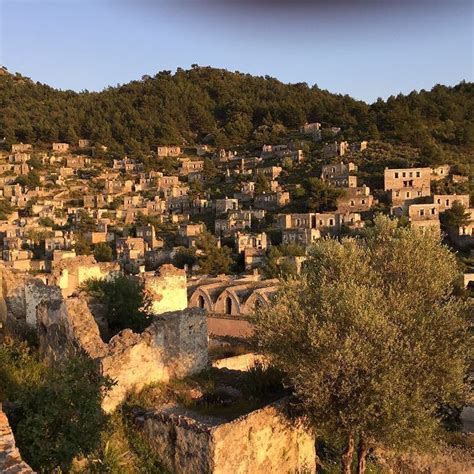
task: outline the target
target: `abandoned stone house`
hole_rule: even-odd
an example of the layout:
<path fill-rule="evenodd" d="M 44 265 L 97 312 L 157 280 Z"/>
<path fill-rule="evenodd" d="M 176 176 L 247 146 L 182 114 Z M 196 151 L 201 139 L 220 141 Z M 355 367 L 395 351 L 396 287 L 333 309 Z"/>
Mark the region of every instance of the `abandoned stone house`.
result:
<path fill-rule="evenodd" d="M 340 229 L 341 221 L 340 213 L 290 213 L 288 214 L 281 214 L 277 216 L 278 221 L 278 225 L 282 230 L 289 229 L 303 228 L 310 229 L 316 229 L 320 230 L 321 234 L 324 235 L 338 231 Z"/>
<path fill-rule="evenodd" d="M 368 148 L 368 142 L 364 140 L 364 141 L 350 143 L 350 151 L 353 153 L 361 152 Z"/>
<path fill-rule="evenodd" d="M 258 214 L 258 210 L 254 210 L 252 211 L 229 211 L 226 217 L 215 219 L 215 233 L 222 235 L 232 235 L 239 231 L 250 230 L 252 223 L 252 219 L 263 219 L 265 211 L 261 210 L 262 214 Z"/>
<path fill-rule="evenodd" d="M 78 142 L 78 147 L 81 148 L 88 148 L 92 146 L 92 144 L 91 140 L 87 139 L 79 139 Z"/>
<path fill-rule="evenodd" d="M 15 164 L 26 163 L 31 158 L 30 154 L 24 153 L 15 153 L 13 154 L 8 156 L 8 162 L 11 163 Z"/>
<path fill-rule="evenodd" d="M 64 143 L 54 142 L 56 143 L 52 143 L 52 151 L 61 153 L 66 152 L 69 150 L 69 145 L 68 143 Z"/>
<path fill-rule="evenodd" d="M 291 423 L 286 415 L 288 403 L 288 399 L 284 399 L 229 421 L 215 416 L 207 416 L 179 407 L 174 407 L 149 411 L 137 418 L 137 422 L 142 429 L 143 434 L 169 471 L 185 474 L 226 474 L 230 473 L 251 474 L 264 474 L 282 472 L 316 472 L 316 455 L 314 435 L 305 428 L 302 420 L 293 419 Z"/>
<path fill-rule="evenodd" d="M 468 225 L 459 226 L 456 230 L 456 235 L 460 244 L 464 247 L 466 246 L 468 247 L 474 243 L 474 208 L 470 208 L 466 210 L 468 211 L 470 218 Z"/>
<path fill-rule="evenodd" d="M 66 159 L 66 166 L 70 168 L 77 169 L 82 169 L 90 165 L 91 163 L 91 159 L 83 156 L 68 156 Z"/>
<path fill-rule="evenodd" d="M 181 243 L 186 246 L 191 247 L 195 246 L 196 242 L 200 235 L 204 232 L 205 228 L 204 224 L 200 223 L 194 223 L 186 222 L 179 224 L 178 230 L 178 234 L 180 242 Z"/>
<path fill-rule="evenodd" d="M 339 142 L 335 142 L 324 145 L 323 150 L 323 158 L 326 159 L 331 158 L 337 156 L 342 156 L 346 154 L 350 150 L 349 143 L 345 141 Z"/>
<path fill-rule="evenodd" d="M 384 191 L 401 190 L 406 188 L 421 189 L 424 197 L 430 194 L 431 168 L 415 168 L 393 169 L 386 168 L 384 171 Z"/>
<path fill-rule="evenodd" d="M 450 169 L 451 169 L 450 165 L 441 165 L 431 169 L 432 173 L 431 174 L 431 179 L 436 181 L 444 179 L 448 177 L 450 173 Z"/>
<path fill-rule="evenodd" d="M 267 238 L 267 234 L 265 232 L 259 233 L 237 232 L 235 235 L 235 247 L 238 253 L 241 253 L 248 249 L 266 250 L 268 248 L 269 242 Z"/>
<path fill-rule="evenodd" d="M 317 122 L 313 122 L 315 123 L 305 123 L 304 125 L 300 126 L 299 131 L 302 134 L 312 134 L 316 132 L 319 132 L 321 128 L 321 124 Z"/>
<path fill-rule="evenodd" d="M 430 229 L 435 231 L 440 232 L 439 210 L 439 206 L 436 204 L 413 204 L 408 207 L 408 214 L 411 227 L 416 228 L 421 230 Z"/>
<path fill-rule="evenodd" d="M 283 170 L 282 167 L 278 166 L 270 166 L 266 167 L 260 167 L 255 169 L 255 175 L 263 175 L 272 181 L 277 179 Z"/>
<path fill-rule="evenodd" d="M 180 155 L 181 155 L 181 147 L 177 146 L 158 146 L 157 149 L 157 156 L 160 157 L 176 157 Z"/>
<path fill-rule="evenodd" d="M 215 202 L 215 210 L 217 215 L 227 213 L 228 211 L 232 211 L 240 209 L 239 208 L 239 203 L 238 199 L 232 198 L 226 198 L 228 197 L 221 199 L 216 199 Z"/>
<path fill-rule="evenodd" d="M 373 195 L 370 194 L 370 188 L 364 185 L 363 187 L 346 188 L 343 195 L 337 199 L 337 211 L 342 213 L 351 212 L 364 212 L 370 210 L 374 202 Z"/>
<path fill-rule="evenodd" d="M 163 247 L 163 240 L 156 236 L 156 232 L 154 226 L 150 225 L 144 226 L 137 226 L 135 229 L 136 237 L 143 239 L 143 240 L 147 246 L 147 250 L 154 250 L 155 248 L 159 248 Z"/>
<path fill-rule="evenodd" d="M 254 207 L 257 209 L 261 209 L 271 211 L 277 210 L 286 205 L 290 203 L 290 193 L 277 191 L 278 192 L 270 192 L 259 194 L 254 197 Z"/>
<path fill-rule="evenodd" d="M 129 265 L 131 264 L 135 267 L 139 267 L 145 264 L 145 251 L 148 250 L 148 246 L 143 238 L 133 237 L 120 237 L 116 239 L 116 245 L 117 261 L 122 265 Z"/>
<path fill-rule="evenodd" d="M 353 173 L 358 171 L 357 165 L 352 162 L 347 163 L 339 162 L 340 163 L 335 163 L 323 165 L 322 168 L 321 178 L 328 180 L 339 177 L 346 177 Z"/>
<path fill-rule="evenodd" d="M 156 184 L 157 188 L 160 192 L 164 192 L 173 187 L 178 186 L 179 186 L 179 177 L 177 176 L 165 176 L 161 175 L 161 176 L 156 177 Z"/>
<path fill-rule="evenodd" d="M 292 228 L 288 229 L 282 229 L 282 244 L 295 244 L 300 245 L 304 247 L 308 247 L 321 237 L 321 233 L 319 229 L 313 228 Z"/>
<path fill-rule="evenodd" d="M 28 151 L 32 149 L 32 145 L 30 144 L 18 143 L 20 144 L 12 144 L 11 147 L 11 152 L 14 153 L 20 153 Z"/>
<path fill-rule="evenodd" d="M 181 165 L 180 174 L 185 176 L 191 174 L 189 173 L 193 173 L 202 172 L 204 168 L 204 161 L 200 160 L 199 161 L 195 160 L 194 161 L 187 158 L 185 159 L 181 159 Z"/>
<path fill-rule="evenodd" d="M 468 194 L 464 195 L 455 195 L 457 194 L 449 195 L 439 195 L 435 194 L 433 197 L 433 203 L 438 205 L 440 214 L 441 213 L 452 207 L 455 202 L 462 204 L 464 208 L 468 209 L 470 204 L 470 197 Z"/>
<path fill-rule="evenodd" d="M 152 306 L 155 316 L 150 326 L 142 334 L 136 334 L 126 328 L 106 343 L 101 337 L 97 317 L 83 295 L 74 295 L 82 282 L 92 277 L 107 278 L 117 269 L 114 264 L 97 264 L 91 257 L 79 257 L 60 262 L 52 276 L 42 276 L 44 281 L 23 272 L 16 272 L 0 266 L 0 321 L 6 330 L 13 331 L 18 327 L 30 326 L 38 330 L 40 353 L 52 363 L 73 355 L 82 354 L 96 361 L 102 373 L 111 377 L 117 382 L 104 401 L 103 406 L 106 411 L 113 410 L 123 399 L 130 390 L 140 389 L 147 384 L 159 381 L 167 382 L 171 377 L 181 377 L 204 369 L 207 364 L 207 327 L 205 314 L 200 309 L 187 309 L 186 277 L 183 271 L 167 265 L 157 274 L 144 276 L 146 289 L 152 299 Z"/>
<path fill-rule="evenodd" d="M 198 145 L 195 147 L 196 153 L 198 156 L 202 156 L 205 155 L 210 152 L 210 148 L 209 146 L 204 144 L 205 145 Z"/>

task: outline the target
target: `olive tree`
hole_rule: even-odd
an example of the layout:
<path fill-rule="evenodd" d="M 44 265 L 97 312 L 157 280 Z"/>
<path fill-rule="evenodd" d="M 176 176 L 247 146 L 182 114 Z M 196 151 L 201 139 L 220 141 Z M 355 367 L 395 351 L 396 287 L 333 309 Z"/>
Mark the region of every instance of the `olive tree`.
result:
<path fill-rule="evenodd" d="M 373 228 L 367 229 L 364 238 L 324 239 L 314 245 L 302 276 L 285 282 L 270 305 L 259 309 L 255 318 L 255 338 L 260 350 L 268 356 L 273 364 L 287 375 L 309 423 L 317 433 L 330 433 L 346 440 L 346 450 L 341 459 L 344 473 L 350 473 L 354 452 L 358 449 L 358 471 L 364 473 L 367 453 L 371 447 L 380 446 L 398 451 L 427 447 L 434 438 L 440 425 L 439 409 L 443 406 L 462 402 L 467 393 L 464 377 L 467 371 L 469 346 L 466 317 L 472 308 L 468 302 L 455 298 L 452 292 L 457 273 L 456 257 L 442 246 L 435 235 L 397 226 L 387 217 L 377 216 Z"/>

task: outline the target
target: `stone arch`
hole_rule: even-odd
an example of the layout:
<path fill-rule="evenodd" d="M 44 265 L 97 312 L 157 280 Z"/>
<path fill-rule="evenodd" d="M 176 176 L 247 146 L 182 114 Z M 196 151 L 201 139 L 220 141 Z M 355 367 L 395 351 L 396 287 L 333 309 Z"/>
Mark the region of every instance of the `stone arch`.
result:
<path fill-rule="evenodd" d="M 268 304 L 267 298 L 263 295 L 255 291 L 247 298 L 247 299 L 243 307 L 243 314 L 248 315 L 254 315 L 255 309 L 259 306 L 264 306 Z"/>
<path fill-rule="evenodd" d="M 221 293 L 217 299 L 214 307 L 215 312 L 229 315 L 238 316 L 241 314 L 241 306 L 239 301 L 237 297 L 234 292 L 227 288 Z"/>
<path fill-rule="evenodd" d="M 194 291 L 189 300 L 189 306 L 203 309 L 212 312 L 214 311 L 213 304 L 208 292 L 201 288 L 199 288 Z"/>

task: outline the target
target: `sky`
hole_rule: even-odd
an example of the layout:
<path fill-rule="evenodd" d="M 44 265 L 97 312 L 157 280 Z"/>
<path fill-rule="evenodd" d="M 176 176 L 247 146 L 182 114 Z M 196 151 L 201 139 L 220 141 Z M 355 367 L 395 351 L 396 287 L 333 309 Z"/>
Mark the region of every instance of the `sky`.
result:
<path fill-rule="evenodd" d="M 454 85 L 463 80 L 474 81 L 474 0 L 165 0 L 0 0 L 0 64 L 33 79 L 61 89 L 96 90 L 179 67 L 188 68 L 193 64 L 223 68 L 261 76 L 268 75 L 285 82 L 303 82 L 370 102 L 412 90 L 429 89 L 436 84 Z"/>

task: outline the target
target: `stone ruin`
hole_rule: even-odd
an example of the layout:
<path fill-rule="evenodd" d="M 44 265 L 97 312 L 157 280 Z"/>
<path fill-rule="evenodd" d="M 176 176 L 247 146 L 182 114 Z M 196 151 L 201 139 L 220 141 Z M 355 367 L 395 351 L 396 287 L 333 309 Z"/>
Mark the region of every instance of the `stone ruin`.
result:
<path fill-rule="evenodd" d="M 27 463 L 23 461 L 16 446 L 13 434 L 7 418 L 0 405 L 0 472 L 6 474 L 33 474 L 34 472 Z"/>
<path fill-rule="evenodd" d="M 229 421 L 214 417 L 200 415 L 180 407 L 175 407 L 148 412 L 138 416 L 136 421 L 145 436 L 168 470 L 185 474 L 225 474 L 229 473 L 252 474 L 265 474 L 273 472 L 316 472 L 315 438 L 298 419 L 290 419 L 286 416 L 287 400 L 280 401 Z"/>
<path fill-rule="evenodd" d="M 116 381 L 103 403 L 104 410 L 109 412 L 116 408 L 131 390 L 139 390 L 148 384 L 155 382 L 166 382 L 175 377 L 182 377 L 203 370 L 207 365 L 207 330 L 206 319 L 203 311 L 194 309 L 165 313 L 156 317 L 147 329 L 139 335 L 128 329 L 122 330 L 106 344 L 101 338 L 98 327 L 84 297 L 71 297 L 63 300 L 52 300 L 39 304 L 37 311 L 40 351 L 49 361 L 58 361 L 68 357 L 83 354 L 97 362 L 101 372 Z"/>
<path fill-rule="evenodd" d="M 204 370 L 208 362 L 207 320 L 203 311 L 198 309 L 187 309 L 169 312 L 154 316 L 152 323 L 143 333 L 139 334 L 127 329 L 120 332 L 107 343 L 101 337 L 98 324 L 84 295 L 75 295 L 71 290 L 72 286 L 76 288 L 86 279 L 85 275 L 99 276 L 103 269 L 92 261 L 90 271 L 82 258 L 80 265 L 73 267 L 71 258 L 66 269 L 59 269 L 53 282 L 64 282 L 67 274 L 69 284 L 57 285 L 48 285 L 42 280 L 27 274 L 0 267 L 0 321 L 7 333 L 17 333 L 29 328 L 37 331 L 40 351 L 46 359 L 52 363 L 72 356 L 85 355 L 96 362 L 102 374 L 110 376 L 116 383 L 103 402 L 104 410 L 111 411 L 123 400 L 129 391 L 138 390 L 152 382 L 167 381 L 174 377 L 181 377 Z M 163 283 L 172 273 L 173 278 L 178 278 L 178 286 L 173 290 L 176 294 L 180 285 L 182 293 L 186 297 L 186 284 L 180 284 L 181 273 L 176 269 L 167 268 L 163 275 L 150 276 L 150 281 L 154 282 L 155 298 L 160 297 L 158 291 L 166 292 L 166 287 Z M 174 295 L 173 300 L 163 295 L 159 301 L 167 300 L 167 308 L 172 309 L 174 301 L 181 305 L 182 295 Z M 70 274 L 75 276 L 70 280 Z"/>
<path fill-rule="evenodd" d="M 116 383 L 103 402 L 104 411 L 111 412 L 123 401 L 129 391 L 139 390 L 152 382 L 165 382 L 199 372 L 208 366 L 208 332 L 205 312 L 197 307 L 181 310 L 186 292 L 186 282 L 179 270 L 167 266 L 160 274 L 141 275 L 145 280 L 145 288 L 156 302 L 155 309 L 180 309 L 156 315 L 148 328 L 141 335 L 127 329 L 120 332 L 107 343 L 101 338 L 99 327 L 87 298 L 75 292 L 86 275 L 98 276 L 105 269 L 92 262 L 93 270 L 80 270 L 69 261 L 67 266 L 58 271 L 53 279 L 38 278 L 0 266 L 0 321 L 4 332 L 20 332 L 28 327 L 38 333 L 40 353 L 52 364 L 76 355 L 84 355 L 95 361 L 101 373 L 114 379 Z M 139 426 L 168 469 L 184 473 L 208 473 L 225 474 L 229 472 L 249 473 L 286 472 L 314 472 L 316 460 L 314 438 L 300 422 L 288 419 L 281 408 L 283 402 L 278 402 L 229 421 L 213 417 L 204 417 L 178 406 L 148 412 L 139 417 Z M 0 472 L 28 473 L 33 471 L 20 458 L 5 416 L 0 410 L 0 447 L 4 453 L 0 455 Z M 222 362 L 219 366 L 234 370 L 245 370 L 257 356 L 250 354 Z M 166 280 L 171 278 L 173 295 L 161 294 L 167 290 Z"/>

